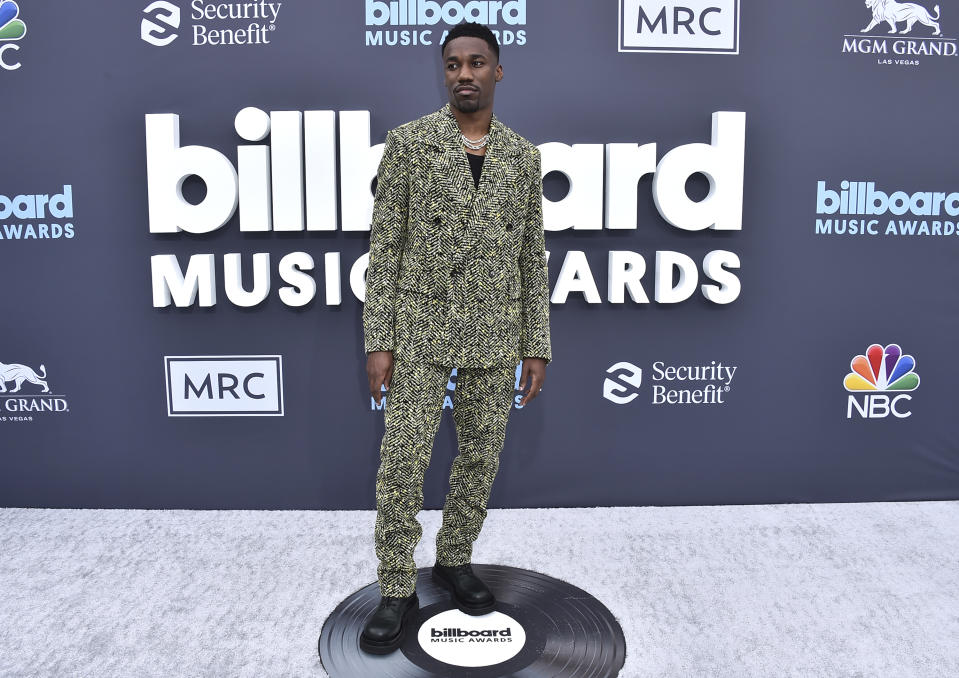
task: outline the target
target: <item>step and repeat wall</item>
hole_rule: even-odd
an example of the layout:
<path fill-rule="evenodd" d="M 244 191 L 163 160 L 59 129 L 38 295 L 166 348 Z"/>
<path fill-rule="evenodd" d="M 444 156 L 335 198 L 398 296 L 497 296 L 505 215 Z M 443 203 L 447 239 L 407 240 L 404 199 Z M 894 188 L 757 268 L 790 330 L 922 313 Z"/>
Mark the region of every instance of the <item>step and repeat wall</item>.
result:
<path fill-rule="evenodd" d="M 0 506 L 54 507 L 372 509 L 384 410 L 369 396 L 361 320 L 374 176 L 387 130 L 438 109 L 446 102 L 439 45 L 450 26 L 466 18 L 488 24 L 499 35 L 504 76 L 495 91 L 495 115 L 542 150 L 553 356 L 542 395 L 522 408 L 518 389 L 490 507 L 530 507 L 959 499 L 959 430 L 955 409 L 959 216 L 958 9 L 954 3 L 660 1 L 297 0 L 245 2 L 194 0 L 88 3 L 0 0 L 0 76 L 5 153 L 0 170 Z M 441 507 L 454 448 L 455 368 L 425 485 L 425 508 Z"/>

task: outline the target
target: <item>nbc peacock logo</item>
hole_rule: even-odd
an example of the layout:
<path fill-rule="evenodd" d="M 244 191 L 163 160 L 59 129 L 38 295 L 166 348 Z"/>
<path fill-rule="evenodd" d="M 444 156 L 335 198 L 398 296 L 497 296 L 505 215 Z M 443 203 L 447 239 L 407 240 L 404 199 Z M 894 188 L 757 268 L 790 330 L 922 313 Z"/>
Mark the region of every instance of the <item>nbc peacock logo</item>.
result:
<path fill-rule="evenodd" d="M 15 41 L 21 40 L 26 33 L 26 25 L 19 17 L 19 6 L 12 0 L 3 0 L 0 4 L 0 68 L 7 70 L 16 70 L 21 66 L 9 52 L 19 51 L 19 46 Z"/>
<path fill-rule="evenodd" d="M 916 359 L 910 355 L 905 355 L 898 344 L 890 344 L 885 347 L 879 344 L 871 344 L 863 355 L 858 355 L 853 358 L 850 365 L 852 371 L 844 378 L 844 387 L 850 394 L 847 401 L 847 419 L 852 419 L 854 410 L 862 419 L 880 419 L 892 415 L 898 418 L 910 417 L 912 412 L 905 409 L 912 397 L 908 394 L 918 388 L 921 379 L 916 372 Z"/>

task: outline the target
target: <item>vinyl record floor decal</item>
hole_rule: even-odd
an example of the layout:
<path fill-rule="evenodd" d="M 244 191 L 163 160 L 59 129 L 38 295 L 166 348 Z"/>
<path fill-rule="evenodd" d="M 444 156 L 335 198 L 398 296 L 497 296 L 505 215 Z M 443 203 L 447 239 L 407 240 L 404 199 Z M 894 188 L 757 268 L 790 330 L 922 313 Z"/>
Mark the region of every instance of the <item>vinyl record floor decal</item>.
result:
<path fill-rule="evenodd" d="M 561 580 L 527 570 L 505 566 L 473 564 L 473 571 L 484 580 L 496 597 L 496 610 L 481 616 L 466 615 L 456 608 L 449 592 L 431 581 L 429 568 L 418 568 L 416 589 L 420 608 L 400 648 L 388 655 L 370 655 L 359 648 L 359 636 L 367 619 L 381 599 L 376 581 L 343 600 L 324 622 L 317 645 L 322 665 L 331 678 L 611 678 L 618 676 L 625 660 L 625 638 L 619 623 L 602 603 L 588 593 Z"/>

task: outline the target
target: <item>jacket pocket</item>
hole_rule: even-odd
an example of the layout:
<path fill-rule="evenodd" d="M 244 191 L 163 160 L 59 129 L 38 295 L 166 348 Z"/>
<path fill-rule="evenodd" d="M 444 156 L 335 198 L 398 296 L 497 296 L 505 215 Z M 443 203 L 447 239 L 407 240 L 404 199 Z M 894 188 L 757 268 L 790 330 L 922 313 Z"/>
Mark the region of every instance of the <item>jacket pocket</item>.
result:
<path fill-rule="evenodd" d="M 408 261 L 404 258 L 397 275 L 397 288 L 437 298 L 441 298 L 436 291 L 436 283 L 432 269 L 423 267 L 421 258 L 411 257 Z"/>

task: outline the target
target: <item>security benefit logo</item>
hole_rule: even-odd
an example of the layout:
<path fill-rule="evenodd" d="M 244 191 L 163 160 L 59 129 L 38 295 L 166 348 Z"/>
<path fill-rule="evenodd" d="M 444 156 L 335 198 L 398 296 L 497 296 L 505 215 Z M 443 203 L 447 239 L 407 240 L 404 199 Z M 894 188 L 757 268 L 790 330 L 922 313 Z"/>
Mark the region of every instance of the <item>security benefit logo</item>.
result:
<path fill-rule="evenodd" d="M 176 30 L 179 26 L 181 20 L 179 7 L 170 2 L 163 0 L 157 0 L 146 7 L 143 11 L 144 16 L 141 21 L 141 39 L 155 46 L 167 46 L 178 37 Z"/>
<path fill-rule="evenodd" d="M 164 360 L 166 377 L 168 416 L 284 416 L 282 358 L 278 355 L 251 355 L 247 356 L 166 356 Z"/>
<path fill-rule="evenodd" d="M 619 0 L 619 24 L 618 51 L 623 52 L 653 52 L 727 54 L 739 54 L 739 0 Z"/>
<path fill-rule="evenodd" d="M 73 206 L 72 185 L 64 185 L 61 193 L 47 194 L 22 194 L 11 197 L 0 194 L 0 240 L 44 240 L 71 239 L 76 235 L 72 221 L 74 215 Z"/>
<path fill-rule="evenodd" d="M 365 0 L 366 46 L 386 47 L 432 45 L 442 44 L 450 27 L 463 21 L 473 21 L 488 26 L 496 36 L 500 45 L 514 45 L 521 46 L 526 44 L 526 0 Z"/>
<path fill-rule="evenodd" d="M 26 25 L 19 15 L 19 5 L 12 0 L 3 0 L 0 4 L 0 69 L 10 71 L 19 69 L 21 65 L 16 54 L 20 48 L 18 42 L 26 35 Z"/>
<path fill-rule="evenodd" d="M 282 2 L 211 2 L 204 0 L 191 0 L 186 8 L 189 23 L 183 30 L 192 46 L 241 46 L 270 44 Z M 143 9 L 140 25 L 140 37 L 146 43 L 160 47 L 171 45 L 180 35 L 181 22 L 184 18 L 179 5 L 165 0 L 156 0 Z"/>
<path fill-rule="evenodd" d="M 916 372 L 916 362 L 912 355 L 903 355 L 901 347 L 897 344 L 890 344 L 884 347 L 879 344 L 870 345 L 865 354 L 855 356 L 850 363 L 851 371 L 844 379 L 843 384 L 848 393 L 846 418 L 883 419 L 888 417 L 905 418 L 911 416 L 909 405 L 912 398 L 910 394 L 918 388 L 921 380 Z"/>
<path fill-rule="evenodd" d="M 65 395 L 53 393 L 48 383 L 46 367 L 42 364 L 36 369 L 26 364 L 0 362 L 0 422 L 33 422 L 35 416 L 48 414 L 70 412 Z"/>
<path fill-rule="evenodd" d="M 909 2 L 904 3 L 893 0 L 865 0 L 865 8 L 871 15 L 869 22 L 855 34 L 843 35 L 842 53 L 865 55 L 875 58 L 878 65 L 889 66 L 916 66 L 929 59 L 955 58 L 957 54 L 956 38 L 943 36 L 940 26 L 940 7 L 937 3 L 930 12 L 924 4 Z"/>
<path fill-rule="evenodd" d="M 712 360 L 703 364 L 670 364 L 663 361 L 652 362 L 650 372 L 652 384 L 648 390 L 650 404 L 655 405 L 724 405 L 738 367 L 727 365 L 720 361 Z M 617 404 L 629 403 L 641 395 L 643 369 L 632 363 L 623 361 L 616 363 L 607 369 L 603 387 L 603 397 Z"/>
<path fill-rule="evenodd" d="M 877 188 L 875 182 L 844 180 L 837 186 L 821 180 L 817 181 L 815 235 L 824 235 L 873 237 L 896 236 L 901 238 L 928 237 L 956 238 L 959 234 L 959 191 L 918 191 L 911 193 L 902 190 L 886 191 Z"/>
<path fill-rule="evenodd" d="M 526 633 L 522 625 L 514 618 L 504 613 L 496 611 L 480 616 L 470 616 L 456 609 L 441 612 L 426 620 L 419 629 L 417 639 L 423 651 L 440 662 L 459 667 L 483 667 L 501 663 L 516 656 L 526 643 Z"/>

